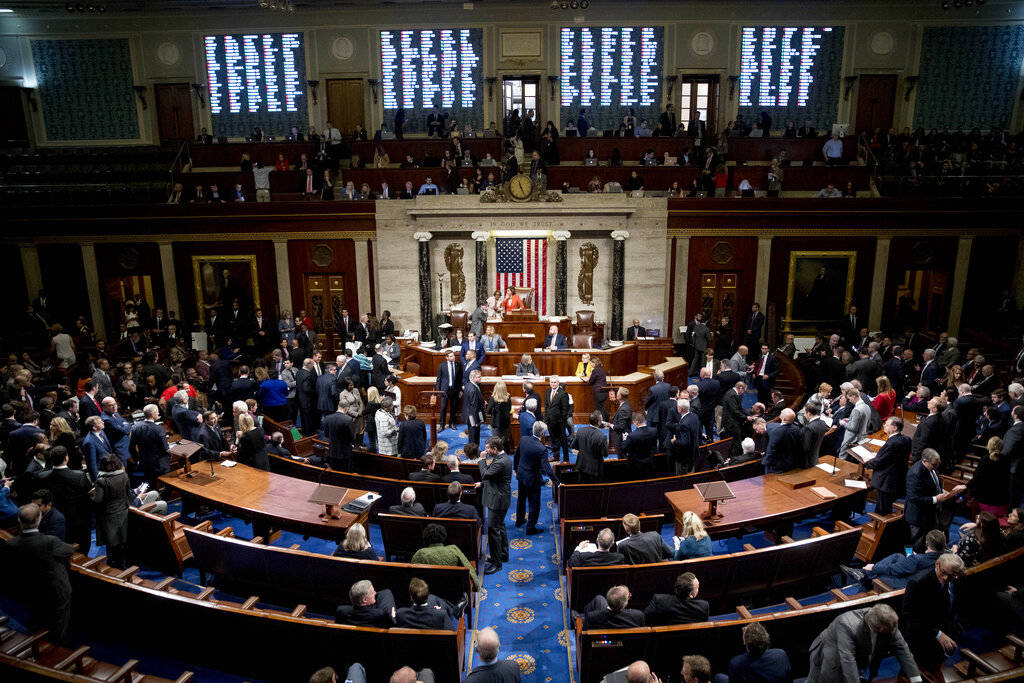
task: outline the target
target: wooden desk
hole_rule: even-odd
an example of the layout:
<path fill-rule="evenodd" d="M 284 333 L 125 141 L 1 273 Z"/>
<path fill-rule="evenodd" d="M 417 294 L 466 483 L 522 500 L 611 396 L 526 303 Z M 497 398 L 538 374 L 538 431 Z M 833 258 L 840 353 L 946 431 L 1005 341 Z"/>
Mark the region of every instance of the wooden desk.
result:
<path fill-rule="evenodd" d="M 603 350 L 596 349 L 590 350 L 582 349 L 559 351 L 535 351 L 532 347 L 528 352 L 541 375 L 545 377 L 549 375 L 573 376 L 584 353 L 600 359 L 607 375 L 624 375 L 635 371 L 638 366 L 637 345 L 629 341 L 621 346 Z M 420 368 L 419 375 L 436 378 L 439 367 L 445 362 L 446 349 L 438 350 L 413 345 L 408 348 L 407 359 L 419 363 Z M 515 375 L 515 367 L 521 359 L 522 352 L 508 351 L 494 351 L 485 353 L 482 365 L 495 366 L 499 375 Z"/>
<path fill-rule="evenodd" d="M 859 470 L 859 465 L 838 459 L 839 474 L 832 476 L 816 467 L 805 470 L 796 470 L 783 474 L 769 474 L 733 482 L 729 485 L 736 497 L 719 503 L 718 510 L 721 517 L 713 523 L 706 523 L 706 529 L 711 536 L 726 536 L 748 528 L 779 528 L 838 505 L 850 507 L 863 506 L 868 489 L 847 488 L 843 483 L 844 478 L 855 478 Z M 683 513 L 689 510 L 703 515 L 707 507 L 695 489 L 665 493 L 676 519 L 676 533 L 680 534 Z M 837 495 L 835 499 L 823 499 L 811 490 L 810 486 L 794 489 L 779 482 L 779 477 L 803 474 L 814 478 L 814 486 L 823 486 Z M 820 462 L 833 465 L 833 458 L 822 458 Z"/>
<path fill-rule="evenodd" d="M 298 479 L 252 468 L 240 463 L 231 468 L 215 462 L 214 467 L 215 480 L 203 486 L 181 476 L 181 470 L 160 476 L 161 482 L 184 495 L 195 498 L 210 506 L 250 519 L 258 519 L 274 527 L 322 538 L 342 540 L 350 526 L 355 523 L 366 525 L 372 505 L 357 516 L 341 509 L 339 519 L 324 521 L 318 517 L 324 508 L 307 501 L 317 486 L 316 482 Z M 366 494 L 365 490 L 349 489 L 341 505 Z M 203 463 L 194 468 L 199 472 L 206 473 L 207 465 Z"/>

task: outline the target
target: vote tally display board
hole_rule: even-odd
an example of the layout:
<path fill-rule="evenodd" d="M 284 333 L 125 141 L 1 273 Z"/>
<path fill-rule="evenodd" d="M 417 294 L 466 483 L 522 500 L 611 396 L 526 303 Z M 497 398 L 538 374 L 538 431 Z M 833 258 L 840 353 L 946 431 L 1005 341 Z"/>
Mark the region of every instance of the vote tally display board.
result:
<path fill-rule="evenodd" d="M 844 27 L 774 26 L 749 26 L 741 28 L 740 45 L 740 74 L 737 86 L 739 111 L 747 121 L 756 120 L 764 110 L 773 118 L 773 129 L 782 129 L 786 120 L 793 120 L 798 128 L 809 119 L 815 127 L 831 130 L 832 123 L 836 122 L 843 52 Z"/>
<path fill-rule="evenodd" d="M 656 127 L 661 110 L 664 66 L 664 27 L 586 27 L 574 26 L 560 28 L 560 82 L 562 123 L 576 120 L 582 108 L 591 127 L 601 130 L 616 129 L 632 107 L 638 122 L 645 119 L 652 130 Z"/>
<path fill-rule="evenodd" d="M 243 34 L 204 36 L 208 94 L 213 136 L 247 137 L 255 126 L 261 128 L 266 135 L 281 139 L 295 126 L 304 133 L 309 125 L 306 98 L 306 68 L 303 35 L 299 33 L 249 33 Z"/>
<path fill-rule="evenodd" d="M 461 128 L 468 122 L 477 130 L 483 129 L 483 73 L 482 28 L 453 28 L 421 30 L 388 30 L 380 32 L 382 103 L 385 123 L 390 129 L 399 110 L 405 111 L 405 132 L 422 132 L 427 130 L 427 116 L 436 110 L 438 115 L 447 115 L 449 123 L 455 120 Z"/>

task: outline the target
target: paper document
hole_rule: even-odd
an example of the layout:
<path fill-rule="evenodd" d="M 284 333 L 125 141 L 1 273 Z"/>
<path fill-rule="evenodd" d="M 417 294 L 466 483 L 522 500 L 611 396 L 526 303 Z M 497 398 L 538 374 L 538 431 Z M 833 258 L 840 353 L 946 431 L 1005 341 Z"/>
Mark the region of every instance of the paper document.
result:
<path fill-rule="evenodd" d="M 875 446 L 881 447 L 885 445 L 885 441 L 883 440 L 875 439 L 871 439 L 867 442 Z"/>
<path fill-rule="evenodd" d="M 873 452 L 864 447 L 859 445 L 849 449 L 855 454 L 864 462 L 870 461 L 877 456 L 877 452 Z"/>
<path fill-rule="evenodd" d="M 833 475 L 839 471 L 838 468 L 826 463 L 821 463 L 815 466 L 824 471 L 830 475 Z"/>
<path fill-rule="evenodd" d="M 820 415 L 819 418 L 820 419 L 830 428 L 831 428 L 833 423 L 831 417 Z"/>
<path fill-rule="evenodd" d="M 224 467 L 230 468 L 235 466 L 238 462 L 231 460 L 223 460 L 220 464 Z"/>
<path fill-rule="evenodd" d="M 863 489 L 867 489 L 867 483 L 860 480 L 844 479 L 844 485 L 849 488 Z"/>

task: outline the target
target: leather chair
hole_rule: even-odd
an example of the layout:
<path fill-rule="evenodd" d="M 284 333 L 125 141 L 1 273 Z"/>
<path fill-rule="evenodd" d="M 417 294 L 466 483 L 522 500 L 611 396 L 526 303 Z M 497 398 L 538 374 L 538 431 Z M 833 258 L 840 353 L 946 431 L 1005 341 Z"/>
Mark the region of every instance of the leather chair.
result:
<path fill-rule="evenodd" d="M 592 334 L 581 334 L 577 333 L 572 335 L 570 347 L 574 349 L 588 349 L 593 348 L 592 344 L 593 336 Z"/>
<path fill-rule="evenodd" d="M 498 369 L 496 366 L 488 365 L 481 365 L 480 368 L 481 372 L 481 376 L 498 376 Z"/>
<path fill-rule="evenodd" d="M 524 309 L 532 310 L 536 310 L 535 305 L 535 289 L 530 287 L 514 287 L 514 292 L 519 296 L 523 303 Z"/>
<path fill-rule="evenodd" d="M 420 371 L 420 364 L 414 361 L 407 361 L 405 365 L 406 365 L 405 370 L 413 374 L 414 375 L 418 375 Z"/>
<path fill-rule="evenodd" d="M 456 329 L 462 329 L 464 332 L 468 330 L 468 319 L 469 315 L 467 311 L 455 310 L 450 311 L 450 323 L 452 326 L 452 332 Z"/>
<path fill-rule="evenodd" d="M 595 319 L 595 311 L 591 310 L 578 310 L 576 314 L 575 333 L 592 333 L 596 330 Z"/>

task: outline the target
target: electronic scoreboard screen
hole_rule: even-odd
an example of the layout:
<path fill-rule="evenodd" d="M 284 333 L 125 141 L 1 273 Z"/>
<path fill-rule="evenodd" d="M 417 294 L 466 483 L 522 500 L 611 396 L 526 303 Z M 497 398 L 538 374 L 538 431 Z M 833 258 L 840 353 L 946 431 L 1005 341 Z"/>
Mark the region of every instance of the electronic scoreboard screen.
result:
<path fill-rule="evenodd" d="M 560 82 L 562 123 L 577 119 L 580 109 L 586 109 L 585 115 L 591 127 L 600 130 L 617 129 L 632 107 L 638 122 L 645 119 L 652 130 L 656 129 L 662 106 L 664 34 L 664 27 L 631 27 L 562 27 L 560 33 Z"/>
<path fill-rule="evenodd" d="M 206 58 L 208 95 L 212 125 L 212 134 L 216 136 L 247 137 L 255 126 L 261 128 L 265 135 L 281 140 L 295 125 L 304 133 L 308 126 L 308 111 L 306 101 L 306 67 L 302 33 L 252 33 L 226 35 L 204 36 Z"/>
<path fill-rule="evenodd" d="M 809 119 L 816 128 L 829 130 L 836 121 L 843 54 L 844 27 L 773 26 L 748 26 L 741 29 L 740 75 L 738 83 L 739 111 L 748 123 L 757 119 L 763 110 L 773 118 L 773 129 L 783 129 L 787 120 L 793 120 L 798 128 Z"/>
<path fill-rule="evenodd" d="M 483 129 L 483 73 L 482 28 L 455 28 L 420 30 L 388 30 L 380 32 L 381 64 L 381 88 L 385 123 L 390 129 L 399 110 L 404 110 L 405 117 L 404 132 L 427 132 L 427 116 L 437 109 L 439 114 L 447 114 L 449 124 L 456 122 L 461 129 L 467 122 L 476 130 Z"/>

